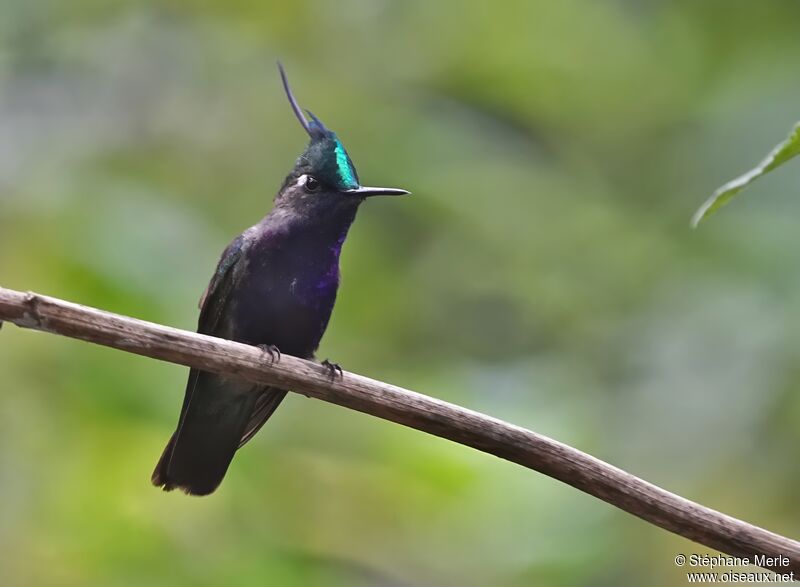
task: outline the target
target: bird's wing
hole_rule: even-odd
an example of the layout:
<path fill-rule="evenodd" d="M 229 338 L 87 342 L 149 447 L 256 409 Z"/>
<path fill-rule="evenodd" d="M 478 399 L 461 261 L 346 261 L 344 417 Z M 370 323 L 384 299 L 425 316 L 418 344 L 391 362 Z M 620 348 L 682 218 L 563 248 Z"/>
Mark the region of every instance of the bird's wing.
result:
<path fill-rule="evenodd" d="M 198 333 L 215 335 L 219 326 L 219 321 L 235 283 L 235 278 L 234 274 L 237 263 L 240 259 L 245 248 L 245 239 L 243 235 L 239 235 L 226 247 L 221 256 L 214 274 L 202 295 L 199 304 L 201 310 L 197 329 Z M 180 415 L 179 422 L 183 421 L 185 413 L 194 391 L 200 371 L 194 368 L 190 371 L 183 403 Z"/>
<path fill-rule="evenodd" d="M 201 495 L 212 492 L 221 481 L 235 452 L 257 400 L 257 395 L 252 389 L 253 385 L 245 381 L 231 380 L 212 373 L 191 369 L 177 429 L 167 445 L 152 475 L 152 482 L 166 490 L 179 487 L 188 493 Z M 224 334 L 222 320 L 237 280 L 237 272 L 241 270 L 241 259 L 247 241 L 240 235 L 223 252 L 215 272 L 201 300 L 201 310 L 197 332 L 213 335 Z"/>
<path fill-rule="evenodd" d="M 250 416 L 239 444 L 239 448 L 249 441 L 264 424 L 280 404 L 287 394 L 287 391 L 270 387 L 266 387 L 258 396 Z"/>
<path fill-rule="evenodd" d="M 215 273 L 200 301 L 201 313 L 199 323 L 198 332 L 210 334 L 216 334 L 220 317 L 226 307 L 228 296 L 236 281 L 235 272 L 236 264 L 239 260 L 246 246 L 244 237 L 240 235 L 226 249 L 222 255 Z M 263 425 L 279 405 L 286 395 L 287 391 L 266 387 L 257 397 L 253 410 L 247 423 L 238 446 L 240 447 L 250 440 Z M 186 405 L 189 400 L 198 374 L 197 370 L 192 370 L 185 400 Z"/>
<path fill-rule="evenodd" d="M 223 312 L 235 282 L 235 269 L 245 249 L 245 235 L 239 235 L 226 247 L 221 256 L 214 274 L 200 300 L 199 305 L 201 311 L 198 326 L 198 332 L 206 334 L 214 334 L 219 324 L 219 319 Z"/>

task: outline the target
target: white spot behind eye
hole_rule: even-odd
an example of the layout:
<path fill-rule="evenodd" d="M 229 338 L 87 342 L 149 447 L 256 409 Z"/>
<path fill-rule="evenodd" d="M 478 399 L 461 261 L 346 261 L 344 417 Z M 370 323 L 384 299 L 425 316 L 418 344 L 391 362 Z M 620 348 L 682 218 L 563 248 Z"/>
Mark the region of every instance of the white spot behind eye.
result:
<path fill-rule="evenodd" d="M 308 174 L 303 174 L 298 178 L 297 182 L 297 186 L 305 186 L 306 183 L 308 179 Z"/>

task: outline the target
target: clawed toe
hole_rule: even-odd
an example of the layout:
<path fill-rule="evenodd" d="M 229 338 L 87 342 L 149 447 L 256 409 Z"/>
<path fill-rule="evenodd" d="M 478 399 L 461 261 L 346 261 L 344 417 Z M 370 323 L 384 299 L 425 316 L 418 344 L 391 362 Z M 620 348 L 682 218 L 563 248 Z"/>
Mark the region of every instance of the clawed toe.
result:
<path fill-rule="evenodd" d="M 321 362 L 321 365 L 327 369 L 330 377 L 334 379 L 338 376 L 340 379 L 343 378 L 343 371 L 340 365 L 336 363 L 330 362 L 327 358 Z"/>
<path fill-rule="evenodd" d="M 271 364 L 280 360 L 281 356 L 281 353 L 277 346 L 273 345 L 266 345 L 262 344 L 256 346 L 263 352 L 269 355 Z"/>

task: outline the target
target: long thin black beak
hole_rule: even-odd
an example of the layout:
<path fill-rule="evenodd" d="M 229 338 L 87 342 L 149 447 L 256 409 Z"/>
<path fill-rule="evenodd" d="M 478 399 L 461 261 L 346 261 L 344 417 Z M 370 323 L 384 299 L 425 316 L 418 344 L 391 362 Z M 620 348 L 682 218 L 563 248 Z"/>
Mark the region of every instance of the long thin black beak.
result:
<path fill-rule="evenodd" d="M 367 197 L 384 195 L 389 196 L 398 196 L 407 195 L 412 193 L 406 190 L 396 188 L 370 187 L 363 186 L 346 191 L 346 193 L 356 195 L 363 197 Z"/>

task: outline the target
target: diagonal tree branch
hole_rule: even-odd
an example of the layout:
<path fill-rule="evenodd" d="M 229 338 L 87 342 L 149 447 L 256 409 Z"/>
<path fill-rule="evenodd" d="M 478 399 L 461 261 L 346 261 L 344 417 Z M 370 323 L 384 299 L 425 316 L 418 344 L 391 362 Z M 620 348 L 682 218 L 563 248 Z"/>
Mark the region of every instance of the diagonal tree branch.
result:
<path fill-rule="evenodd" d="M 660 527 L 699 543 L 781 573 L 800 573 L 800 543 L 680 497 L 576 449 L 531 431 L 471 410 L 392 385 L 347 372 L 341 379 L 331 379 L 328 370 L 315 363 L 284 355 L 277 363 L 271 363 L 267 355 L 255 347 L 177 329 L 98 310 L 50 297 L 0 288 L 0 319 L 12 322 L 18 326 L 67 336 L 157 359 L 240 377 L 267 385 L 274 385 L 410 427 L 489 453 L 552 477 Z"/>

